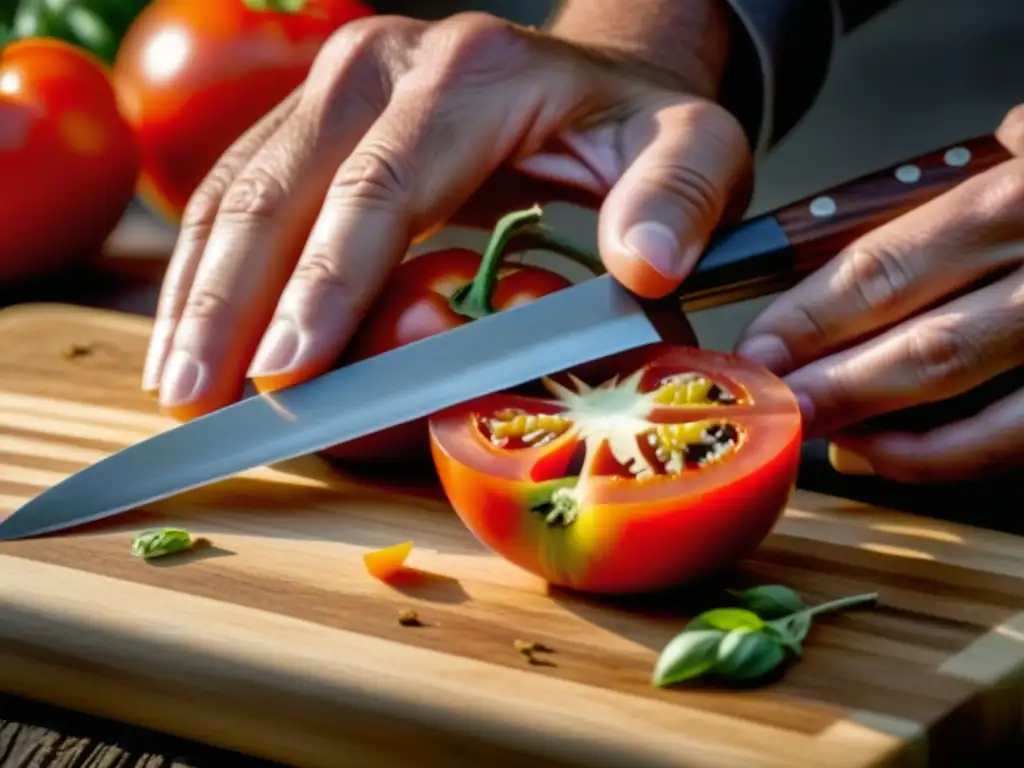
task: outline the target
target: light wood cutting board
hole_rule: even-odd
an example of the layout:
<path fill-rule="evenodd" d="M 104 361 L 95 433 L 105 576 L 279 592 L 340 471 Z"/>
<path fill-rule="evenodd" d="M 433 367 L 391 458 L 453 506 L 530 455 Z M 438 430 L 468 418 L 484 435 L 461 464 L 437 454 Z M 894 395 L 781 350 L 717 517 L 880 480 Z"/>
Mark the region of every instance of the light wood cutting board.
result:
<path fill-rule="evenodd" d="M 462 526 L 428 478 L 360 479 L 311 456 L 273 469 L 266 468 L 58 538 L 0 544 L 0 689 L 301 766 L 539 765 L 582 766 L 806 766 L 959 765 L 981 759 L 981 749 L 1006 749 L 1020 737 L 1024 686 L 1024 541 L 1010 536 L 905 515 L 800 491 L 774 534 L 726 585 L 782 582 L 814 601 L 878 589 L 880 607 L 825 617 L 811 631 L 804 658 L 777 683 L 755 690 L 655 690 L 648 683 L 657 653 L 703 603 L 696 593 L 615 602 L 581 598 L 556 590 L 485 551 Z M 136 386 L 150 323 L 146 319 L 90 309 L 40 304 L 0 311 L 0 516 L 80 467 L 171 425 Z M 147 564 L 129 555 L 134 533 L 157 524 L 182 525 L 214 544 L 200 556 Z M 420 573 L 393 587 L 369 578 L 361 564 L 364 551 L 412 538 L 417 544 L 407 563 Z M 516 639 L 534 640 L 554 648 L 549 666 L 530 666 L 512 647 Z M 427 627 L 401 627 L 396 614 L 406 607 L 417 611 Z M 72 344 L 93 345 L 91 354 L 68 359 L 61 352 Z"/>

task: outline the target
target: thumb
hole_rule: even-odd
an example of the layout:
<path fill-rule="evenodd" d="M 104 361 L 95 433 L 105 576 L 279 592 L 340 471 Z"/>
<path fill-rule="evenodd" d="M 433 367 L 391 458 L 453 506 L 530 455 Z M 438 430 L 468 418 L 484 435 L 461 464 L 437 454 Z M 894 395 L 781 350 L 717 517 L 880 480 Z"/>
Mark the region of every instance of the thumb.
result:
<path fill-rule="evenodd" d="M 626 169 L 606 198 L 599 213 L 599 244 L 603 262 L 610 273 L 628 289 L 646 298 L 660 298 L 675 289 L 690 272 L 716 226 L 739 193 L 748 193 L 753 160 L 743 128 L 723 107 L 707 101 L 695 99 L 660 107 L 631 117 L 623 129 L 623 152 Z"/>

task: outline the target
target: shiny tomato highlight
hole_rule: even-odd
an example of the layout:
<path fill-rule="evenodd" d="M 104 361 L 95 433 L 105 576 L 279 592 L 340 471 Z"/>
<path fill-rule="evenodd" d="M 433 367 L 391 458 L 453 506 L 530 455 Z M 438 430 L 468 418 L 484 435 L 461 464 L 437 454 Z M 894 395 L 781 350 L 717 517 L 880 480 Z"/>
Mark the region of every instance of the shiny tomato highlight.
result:
<path fill-rule="evenodd" d="M 132 197 L 139 167 L 138 149 L 130 126 L 123 117 L 103 63 L 91 54 L 57 39 L 31 38 L 0 46 L 0 261 L 0 283 L 43 276 L 78 259 L 94 256 L 118 223 Z"/>
<path fill-rule="evenodd" d="M 341 363 L 346 364 L 371 357 L 459 326 L 472 321 L 449 306 L 449 299 L 455 291 L 473 282 L 481 266 L 482 256 L 468 249 L 452 248 L 425 254 L 402 263 L 390 277 L 384 291 L 349 344 Z M 366 462 L 402 461 L 429 456 L 426 420 L 416 420 L 339 445 L 325 451 L 328 455 L 351 461 Z M 501 311 L 526 303 L 571 285 L 571 281 L 555 272 L 529 265 L 507 264 L 499 272 L 491 300 L 494 311 Z M 255 379 L 254 386 L 261 392 L 268 392 L 294 384 L 306 377 L 302 371 L 294 375 Z"/>
<path fill-rule="evenodd" d="M 618 360 L 618 376 L 586 380 L 564 373 L 545 379 L 548 397 L 507 393 L 492 394 L 434 415 L 428 422 L 432 454 L 444 490 L 458 515 L 482 543 L 517 565 L 557 585 L 597 593 L 645 592 L 682 585 L 727 567 L 756 548 L 776 524 L 795 483 L 800 459 L 801 417 L 795 396 L 782 381 L 761 367 L 729 354 L 657 343 L 576 372 L 605 370 Z"/>
<path fill-rule="evenodd" d="M 237 138 L 301 84 L 323 43 L 344 24 L 373 14 L 371 7 L 358 0 L 309 0 L 296 10 L 274 10 L 291 4 L 243 0 L 153 0 L 134 21 L 120 45 L 114 68 L 114 78 L 141 144 L 142 168 L 138 194 L 153 208 L 172 222 L 180 220 L 185 204 L 218 159 Z"/>

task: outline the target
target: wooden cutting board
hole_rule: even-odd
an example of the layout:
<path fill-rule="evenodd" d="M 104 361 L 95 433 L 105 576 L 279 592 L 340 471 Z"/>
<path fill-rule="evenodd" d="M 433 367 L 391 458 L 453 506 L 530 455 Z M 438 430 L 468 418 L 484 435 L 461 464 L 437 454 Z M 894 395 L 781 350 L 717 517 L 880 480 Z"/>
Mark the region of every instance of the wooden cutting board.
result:
<path fill-rule="evenodd" d="M 729 587 L 780 581 L 814 601 L 878 589 L 880 607 L 825 617 L 811 631 L 804 658 L 773 685 L 753 690 L 655 690 L 648 683 L 658 652 L 702 603 L 697 592 L 621 601 L 580 598 L 552 588 L 489 553 L 464 529 L 428 477 L 360 478 L 313 457 L 225 481 L 80 531 L 56 537 L 0 544 L 0 689 L 300 766 L 542 765 L 575 766 L 806 766 L 959 765 L 1015 743 L 1021 732 L 1024 691 L 1024 541 L 1010 536 L 910 516 L 799 491 L 779 528 L 727 583 Z M 0 311 L 0 515 L 100 457 L 172 425 L 136 386 L 150 323 L 147 319 L 89 309 L 41 305 Z M 195 556 L 147 564 L 129 555 L 134 533 L 159 524 L 183 525 L 214 545 Z M 411 538 L 417 543 L 408 563 L 418 574 L 388 587 L 365 574 L 362 553 Z M 512 646 L 520 638 L 553 647 L 548 666 L 531 666 Z M 427 626 L 402 627 L 396 614 L 415 609 Z M 62 353 L 75 343 L 90 353 L 66 358 Z"/>

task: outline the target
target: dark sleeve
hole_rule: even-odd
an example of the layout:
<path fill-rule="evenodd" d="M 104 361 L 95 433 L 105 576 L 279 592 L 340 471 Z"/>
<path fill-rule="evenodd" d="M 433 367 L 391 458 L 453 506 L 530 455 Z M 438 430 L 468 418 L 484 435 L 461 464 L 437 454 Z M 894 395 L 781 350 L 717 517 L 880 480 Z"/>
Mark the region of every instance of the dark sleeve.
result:
<path fill-rule="evenodd" d="M 815 100 L 826 78 L 836 46 L 840 38 L 899 0 L 726 0 L 732 11 L 734 25 L 741 33 L 734 36 L 734 50 L 720 96 L 722 103 L 734 112 L 746 128 L 756 154 L 761 155 L 780 141 L 801 119 Z"/>

